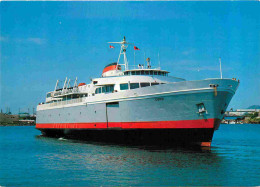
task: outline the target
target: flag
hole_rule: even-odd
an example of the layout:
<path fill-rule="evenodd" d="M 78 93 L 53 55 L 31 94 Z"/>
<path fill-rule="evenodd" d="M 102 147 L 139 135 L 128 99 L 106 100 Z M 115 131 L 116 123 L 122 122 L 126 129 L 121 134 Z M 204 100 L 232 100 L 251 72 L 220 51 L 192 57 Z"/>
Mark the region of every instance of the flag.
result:
<path fill-rule="evenodd" d="M 108 47 L 112 48 L 116 48 L 114 46 L 111 45 Z"/>
<path fill-rule="evenodd" d="M 134 46 L 134 50 L 140 50 L 138 47 Z"/>

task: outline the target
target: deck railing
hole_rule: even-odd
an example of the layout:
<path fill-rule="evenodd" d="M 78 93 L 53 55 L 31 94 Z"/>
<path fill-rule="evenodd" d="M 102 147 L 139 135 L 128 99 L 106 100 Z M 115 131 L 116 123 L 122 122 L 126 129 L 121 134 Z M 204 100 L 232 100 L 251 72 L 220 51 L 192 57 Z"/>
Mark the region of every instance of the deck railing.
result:
<path fill-rule="evenodd" d="M 56 106 L 64 106 L 70 104 L 79 103 L 83 101 L 83 98 L 79 98 L 75 99 L 72 99 L 63 101 L 59 101 L 51 103 L 48 103 L 40 105 L 39 106 L 40 109 L 43 109 Z"/>

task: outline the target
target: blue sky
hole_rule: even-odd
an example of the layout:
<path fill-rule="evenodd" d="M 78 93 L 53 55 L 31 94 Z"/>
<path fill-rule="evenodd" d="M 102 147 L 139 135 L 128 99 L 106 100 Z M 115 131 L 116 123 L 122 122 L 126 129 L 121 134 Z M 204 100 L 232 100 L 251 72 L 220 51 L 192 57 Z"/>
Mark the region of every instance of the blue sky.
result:
<path fill-rule="evenodd" d="M 89 82 L 89 78 L 100 76 L 103 68 L 107 64 L 117 60 L 119 49 L 117 45 L 115 49 L 110 49 L 106 42 L 113 41 L 120 41 L 125 35 L 128 41 L 136 43 L 134 44 L 142 50 L 136 52 L 136 63 L 143 63 L 144 53 L 151 58 L 152 65 L 158 65 L 157 55 L 160 51 L 161 68 L 171 72 L 172 76 L 182 77 L 188 80 L 195 80 L 220 77 L 218 57 L 222 57 L 223 77 L 228 78 L 236 77 L 241 80 L 240 86 L 229 107 L 238 108 L 245 108 L 251 105 L 260 104 L 260 13 L 260 2 L 0 2 L 0 36 L 1 84 L 0 107 L 5 111 L 5 107 L 10 107 L 12 112 L 17 113 L 19 107 L 26 112 L 28 107 L 32 109 L 40 102 L 44 101 L 46 92 L 53 90 L 57 79 L 64 80 L 66 76 L 73 79 L 77 76 L 80 82 Z M 133 65 L 133 49 L 129 47 L 128 52 L 129 63 Z"/>

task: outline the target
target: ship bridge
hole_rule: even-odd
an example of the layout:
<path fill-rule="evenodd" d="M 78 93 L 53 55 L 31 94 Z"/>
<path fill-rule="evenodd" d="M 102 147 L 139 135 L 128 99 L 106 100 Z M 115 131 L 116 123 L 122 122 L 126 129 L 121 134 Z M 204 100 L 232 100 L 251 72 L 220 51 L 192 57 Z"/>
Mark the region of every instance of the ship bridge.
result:
<path fill-rule="evenodd" d="M 169 72 L 164 70 L 156 69 L 131 69 L 133 70 L 128 70 L 124 71 L 124 75 L 153 75 L 164 76 L 168 76 L 168 74 Z"/>
<path fill-rule="evenodd" d="M 125 36 L 121 42 L 107 42 L 109 43 L 120 44 L 121 48 L 117 62 L 111 63 L 104 67 L 102 74 L 102 77 L 120 76 L 127 75 L 148 75 L 155 76 L 168 76 L 169 72 L 164 70 L 161 70 L 160 66 L 156 68 L 152 68 L 150 58 L 148 57 L 144 63 L 145 64 L 140 64 L 132 66 L 131 64 L 131 70 L 129 67 L 128 62 L 126 54 L 126 50 L 128 46 L 129 45 L 133 45 L 133 43 L 129 43 L 127 42 Z M 120 59 L 122 55 L 123 57 L 123 63 L 120 64 Z M 134 46 L 134 49 L 140 50 L 140 49 Z M 135 58 L 134 56 L 134 60 L 135 62 Z"/>

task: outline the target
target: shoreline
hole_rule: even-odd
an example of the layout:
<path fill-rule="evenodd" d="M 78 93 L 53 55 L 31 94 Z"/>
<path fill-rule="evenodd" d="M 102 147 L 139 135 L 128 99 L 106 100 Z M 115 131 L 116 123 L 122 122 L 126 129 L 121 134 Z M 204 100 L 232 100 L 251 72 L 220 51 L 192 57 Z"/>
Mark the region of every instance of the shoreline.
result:
<path fill-rule="evenodd" d="M 3 123 L 5 124 L 0 124 L 0 128 L 2 126 L 35 126 L 35 123 Z"/>

